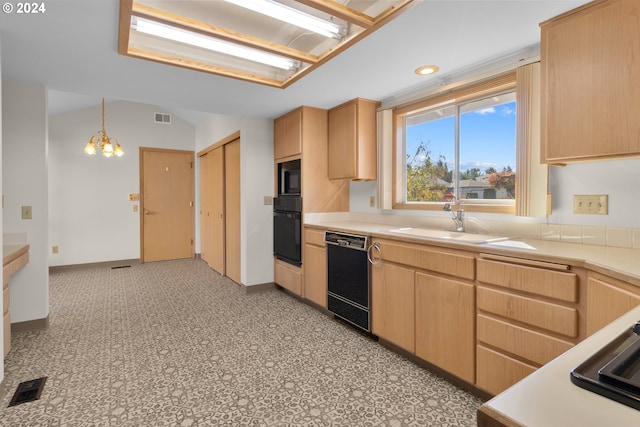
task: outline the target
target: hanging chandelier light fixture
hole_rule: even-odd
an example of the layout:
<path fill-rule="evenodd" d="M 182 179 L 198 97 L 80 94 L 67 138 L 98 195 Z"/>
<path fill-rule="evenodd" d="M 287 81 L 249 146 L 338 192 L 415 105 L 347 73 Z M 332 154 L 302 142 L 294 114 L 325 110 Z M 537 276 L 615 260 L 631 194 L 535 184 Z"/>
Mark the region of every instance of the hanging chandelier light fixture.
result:
<path fill-rule="evenodd" d="M 102 152 L 102 155 L 106 157 L 121 157 L 125 154 L 117 139 L 108 137 L 105 128 L 104 98 L 102 98 L 102 128 L 97 134 L 92 136 L 85 146 L 84 153 L 91 155 L 96 155 L 99 148 Z M 115 145 L 110 141 L 115 139 Z"/>

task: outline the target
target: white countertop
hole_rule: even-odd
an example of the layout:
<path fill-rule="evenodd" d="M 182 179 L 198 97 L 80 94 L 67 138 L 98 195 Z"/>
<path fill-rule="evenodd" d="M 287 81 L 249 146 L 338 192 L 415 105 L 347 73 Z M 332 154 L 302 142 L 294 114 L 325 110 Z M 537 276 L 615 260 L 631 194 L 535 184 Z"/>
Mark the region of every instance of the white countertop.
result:
<path fill-rule="evenodd" d="M 640 411 L 604 397 L 573 384 L 569 372 L 622 333 L 640 319 L 640 307 L 637 307 L 542 367 L 532 374 L 489 401 L 483 406 L 498 411 L 520 424 L 531 427 L 640 427 Z"/>
<path fill-rule="evenodd" d="M 518 257 L 523 257 L 553 262 L 566 263 L 587 268 L 640 286 L 640 249 L 624 248 L 571 243 L 549 240 L 523 239 L 516 238 L 501 242 L 477 244 L 460 242 L 452 240 L 431 239 L 422 237 L 411 237 L 404 234 L 394 233 L 389 230 L 400 228 L 398 225 L 364 222 L 349 220 L 315 220 L 305 221 L 304 225 L 308 226 L 369 235 L 376 237 L 383 237 L 417 243 L 424 243 L 479 252 Z"/>

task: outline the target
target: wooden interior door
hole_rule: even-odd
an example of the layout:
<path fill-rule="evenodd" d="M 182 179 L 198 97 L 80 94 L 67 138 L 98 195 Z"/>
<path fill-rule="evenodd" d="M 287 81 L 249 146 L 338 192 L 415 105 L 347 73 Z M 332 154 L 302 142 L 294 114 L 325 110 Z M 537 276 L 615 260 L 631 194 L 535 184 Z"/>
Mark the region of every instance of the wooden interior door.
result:
<path fill-rule="evenodd" d="M 241 230 L 240 211 L 240 139 L 238 138 L 224 145 L 224 220 L 225 240 L 225 265 L 226 275 L 237 283 L 241 283 L 241 255 L 240 234 Z"/>
<path fill-rule="evenodd" d="M 201 257 L 208 265 L 219 273 L 225 276 L 225 230 L 224 207 L 224 187 L 225 183 L 224 166 L 224 145 L 200 156 L 200 187 L 201 215 Z"/>
<path fill-rule="evenodd" d="M 194 257 L 193 241 L 194 235 L 194 172 L 193 168 L 194 151 L 158 149 L 140 147 L 141 228 L 141 258 L 143 262 L 167 260 Z"/>

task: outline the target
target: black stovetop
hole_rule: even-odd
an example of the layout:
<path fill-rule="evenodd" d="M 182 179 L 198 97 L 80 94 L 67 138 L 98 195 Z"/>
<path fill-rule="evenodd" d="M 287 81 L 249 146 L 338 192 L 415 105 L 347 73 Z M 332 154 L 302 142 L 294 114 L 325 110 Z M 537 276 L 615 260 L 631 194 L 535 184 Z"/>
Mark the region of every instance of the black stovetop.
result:
<path fill-rule="evenodd" d="M 581 387 L 623 404 L 640 410 L 640 321 L 617 337 L 580 365 L 572 370 L 570 377 L 572 382 Z"/>

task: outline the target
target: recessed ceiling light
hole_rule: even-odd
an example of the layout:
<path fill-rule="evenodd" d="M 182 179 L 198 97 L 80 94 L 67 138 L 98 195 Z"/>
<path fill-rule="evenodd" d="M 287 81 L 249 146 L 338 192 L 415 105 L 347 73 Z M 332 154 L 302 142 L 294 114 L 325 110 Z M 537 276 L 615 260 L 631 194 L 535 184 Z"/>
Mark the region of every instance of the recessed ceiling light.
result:
<path fill-rule="evenodd" d="M 426 65 L 428 66 L 423 66 L 416 69 L 415 73 L 419 75 L 428 75 L 436 73 L 439 69 L 439 67 L 435 65 Z"/>

